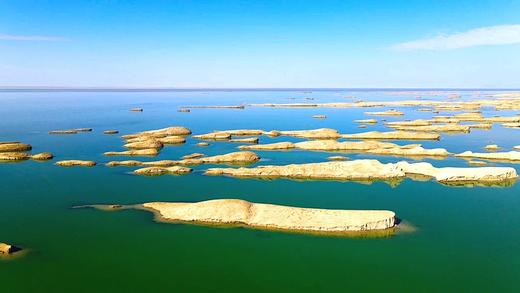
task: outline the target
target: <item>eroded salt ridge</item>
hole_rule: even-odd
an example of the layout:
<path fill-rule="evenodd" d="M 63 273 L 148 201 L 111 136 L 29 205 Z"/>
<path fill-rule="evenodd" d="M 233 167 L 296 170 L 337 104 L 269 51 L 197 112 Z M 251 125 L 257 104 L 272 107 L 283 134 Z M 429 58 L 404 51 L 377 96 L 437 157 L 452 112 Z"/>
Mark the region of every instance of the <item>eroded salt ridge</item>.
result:
<path fill-rule="evenodd" d="M 247 146 L 240 146 L 239 148 L 243 150 L 287 150 L 296 148 L 297 149 L 319 151 L 334 151 L 357 152 L 368 153 L 382 155 L 388 155 L 408 157 L 445 157 L 451 154 L 447 150 L 442 148 L 428 149 L 423 148 L 420 144 L 398 145 L 393 143 L 367 140 L 368 141 L 345 141 L 341 142 L 334 140 L 313 140 L 295 143 L 287 142 L 282 142 L 270 144 Z"/>
<path fill-rule="evenodd" d="M 262 229 L 269 229 L 314 232 L 328 232 L 333 233 L 366 231 L 390 229 L 395 226 L 395 213 L 387 210 L 336 210 L 294 207 L 268 204 L 253 203 L 236 199 L 219 199 L 193 203 L 155 202 L 142 204 L 144 208 L 155 211 L 161 219 L 168 221 L 197 222 L 206 223 L 244 225 Z"/>
<path fill-rule="evenodd" d="M 109 156 L 156 156 L 165 145 L 184 144 L 187 138 L 184 137 L 191 134 L 191 130 L 185 127 L 179 126 L 173 126 L 165 128 L 140 132 L 124 135 L 121 137 L 126 141 L 124 147 L 129 150 L 123 151 L 113 151 L 105 152 L 104 155 Z"/>
<path fill-rule="evenodd" d="M 46 152 L 34 154 L 27 153 L 33 148 L 30 144 L 14 141 L 10 141 L 8 142 L 0 142 L 0 161 L 21 161 L 30 159 L 38 161 L 45 160 L 49 160 L 53 158 L 53 154 Z"/>
<path fill-rule="evenodd" d="M 202 156 L 198 156 L 186 158 L 181 160 L 163 160 L 159 161 L 143 162 L 135 160 L 117 161 L 112 161 L 105 164 L 108 166 L 143 166 L 164 167 L 168 167 L 180 165 L 188 165 L 211 164 L 248 164 L 253 163 L 259 160 L 261 158 L 256 153 L 248 151 L 239 151 L 241 152 L 236 152 L 220 155 L 206 157 Z"/>
<path fill-rule="evenodd" d="M 515 169 L 510 167 L 454 168 L 456 167 L 447 167 L 437 168 L 428 163 L 423 162 L 419 163 L 409 163 L 405 161 L 384 164 L 376 160 L 355 160 L 351 161 L 313 163 L 303 164 L 295 164 L 276 166 L 272 165 L 249 168 L 211 168 L 206 171 L 206 175 L 226 175 L 238 177 L 279 178 L 310 179 L 326 179 L 370 181 L 375 180 L 389 180 L 402 179 L 406 177 L 416 180 L 416 176 L 424 176 L 435 179 L 437 182 L 454 184 L 461 183 L 495 183 L 506 182 L 514 180 L 518 177 Z"/>

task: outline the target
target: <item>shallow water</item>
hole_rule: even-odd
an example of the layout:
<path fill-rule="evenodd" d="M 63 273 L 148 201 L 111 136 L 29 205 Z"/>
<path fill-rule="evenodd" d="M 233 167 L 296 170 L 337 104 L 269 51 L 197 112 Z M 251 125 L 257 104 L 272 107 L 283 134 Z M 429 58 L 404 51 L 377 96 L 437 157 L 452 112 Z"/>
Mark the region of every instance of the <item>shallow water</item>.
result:
<path fill-rule="evenodd" d="M 186 292 L 347 291 L 400 292 L 518 292 L 520 271 L 520 183 L 504 188 L 478 187 L 447 187 L 433 181 L 419 182 L 408 179 L 395 186 L 380 182 L 365 184 L 353 182 L 237 179 L 201 175 L 208 165 L 194 167 L 195 172 L 185 176 L 142 177 L 129 174 L 133 167 L 105 167 L 103 163 L 117 158 L 103 157 L 102 152 L 123 149 L 119 135 L 103 135 L 102 130 L 117 129 L 123 134 L 176 125 L 187 126 L 196 134 L 217 130 L 244 128 L 289 130 L 328 127 L 347 133 L 385 129 L 380 123 L 361 130 L 353 120 L 367 118 L 362 112 L 384 110 L 379 108 L 328 109 L 322 108 L 294 109 L 249 107 L 245 109 L 193 109 L 191 113 L 177 113 L 179 105 L 230 105 L 271 102 L 278 103 L 348 101 L 344 96 L 355 96 L 364 100 L 412 99 L 416 96 L 396 96 L 380 91 L 337 91 L 205 91 L 141 92 L 0 92 L 0 141 L 22 141 L 33 145 L 33 153 L 51 151 L 56 157 L 50 162 L 0 163 L 0 242 L 12 243 L 28 249 L 24 256 L 0 261 L 0 292 L 159 292 L 163 291 Z M 308 207 L 344 209 L 386 209 L 395 211 L 399 218 L 415 227 L 413 233 L 400 233 L 388 238 L 347 238 L 264 231 L 241 228 L 224 228 L 155 222 L 151 213 L 135 210 L 105 212 L 93 209 L 70 209 L 75 205 L 96 204 L 132 204 L 153 201 L 198 201 L 218 198 L 238 198 L 256 202 Z M 441 141 L 423 141 L 424 147 L 444 147 L 453 152 L 468 150 L 481 151 L 484 145 L 495 143 L 507 150 L 520 143 L 520 130 L 503 128 L 496 123 L 491 130 L 474 129 L 470 134 L 443 135 Z M 239 143 L 213 142 L 206 148 L 195 147 L 196 139 L 188 138 L 187 144 L 164 147 L 157 159 L 176 159 L 186 154 L 200 152 L 211 155 L 236 151 Z M 258 164 L 278 164 L 325 161 L 331 152 L 285 151 L 257 151 L 262 158 Z M 92 168 L 66 168 L 53 166 L 53 160 L 82 159 L 98 161 L 99 165 Z M 74 135 L 48 135 L 48 130 L 93 127 L 93 132 Z M 449 158 L 445 160 L 425 160 L 437 166 L 467 166 L 465 159 Z M 426 118 L 436 114 L 415 111 L 416 108 L 397 108 L 405 111 L 405 119 Z M 346 153 L 349 158 L 377 158 L 384 162 L 397 162 L 403 158 Z M 261 143 L 300 140 L 286 137 L 260 137 Z M 131 107 L 144 107 L 143 113 L 128 112 Z M 315 114 L 326 114 L 328 119 L 311 119 Z M 500 115 L 514 115 L 517 111 L 499 111 Z M 473 95 L 473 91 L 462 92 L 464 100 Z M 518 164 L 495 163 L 499 166 L 512 166 L 518 169 Z M 497 115 L 494 111 L 485 108 L 484 115 Z M 404 117 L 382 117 L 388 120 L 400 120 Z"/>

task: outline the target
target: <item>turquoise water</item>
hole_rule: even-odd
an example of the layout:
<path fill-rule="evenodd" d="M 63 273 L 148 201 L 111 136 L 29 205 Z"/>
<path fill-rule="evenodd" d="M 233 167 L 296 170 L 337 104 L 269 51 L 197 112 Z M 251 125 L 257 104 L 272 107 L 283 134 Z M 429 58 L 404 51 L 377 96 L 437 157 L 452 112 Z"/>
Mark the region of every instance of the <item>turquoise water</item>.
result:
<path fill-rule="evenodd" d="M 201 175 L 208 165 L 194 167 L 196 172 L 185 176 L 142 177 L 129 174 L 132 168 L 120 167 L 108 168 L 102 164 L 113 159 L 102 156 L 104 151 L 123 150 L 119 135 L 103 135 L 102 130 L 117 129 L 123 134 L 176 125 L 187 126 L 196 134 L 217 130 L 244 128 L 289 130 L 328 127 L 347 133 L 385 129 L 379 124 L 360 130 L 352 120 L 368 118 L 362 112 L 384 108 L 315 109 L 247 108 L 243 110 L 229 109 L 195 109 L 190 113 L 177 113 L 178 105 L 231 105 L 268 102 L 278 103 L 348 101 L 343 97 L 353 95 L 364 100 L 410 99 L 416 96 L 396 96 L 380 91 L 297 91 L 64 92 L 0 92 L 0 141 L 22 141 L 33 145 L 33 153 L 50 151 L 57 157 L 51 162 L 0 163 L 0 242 L 12 243 L 27 249 L 23 256 L 0 261 L 0 292 L 280 292 L 315 291 L 326 292 L 518 292 L 520 271 L 520 183 L 506 188 L 474 187 L 447 187 L 432 181 L 418 182 L 407 180 L 394 187 L 382 182 L 367 185 L 353 182 L 238 179 Z M 401 233 L 389 238 L 344 238 L 253 230 L 242 228 L 222 228 L 154 222 L 152 213 L 134 210 L 104 212 L 92 209 L 71 209 L 75 205 L 94 204 L 130 204 L 154 201 L 198 201 L 218 198 L 239 198 L 255 202 L 310 207 L 345 209 L 386 209 L 395 211 L 400 219 L 416 227 L 414 233 Z M 424 142 L 425 147 L 444 147 L 453 152 L 468 150 L 480 151 L 485 144 L 495 143 L 507 150 L 520 143 L 520 131 L 495 124 L 492 131 L 474 129 L 470 134 L 444 135 L 440 141 Z M 238 144 L 217 141 L 206 148 L 195 147 L 196 140 L 189 138 L 186 144 L 165 147 L 156 159 L 176 159 L 186 154 L 200 152 L 211 155 L 236 151 Z M 260 152 L 261 160 L 258 164 L 278 164 L 325 161 L 331 153 L 302 151 Z M 85 159 L 98 161 L 99 165 L 92 168 L 65 168 L 54 166 L 53 161 L 63 159 Z M 93 132 L 74 135 L 47 135 L 48 130 L 93 127 Z M 425 160 L 437 166 L 468 166 L 463 159 L 450 158 L 445 160 Z M 432 113 L 403 108 L 406 119 L 431 117 Z M 384 162 L 395 162 L 402 158 L 347 154 L 351 158 L 377 158 Z M 261 137 L 261 143 L 299 139 Z M 143 113 L 128 112 L 131 107 L 144 107 Z M 326 114 L 328 119 L 311 119 L 314 114 Z M 501 111 L 499 115 L 514 115 L 516 111 Z M 498 114 L 485 108 L 484 115 Z M 501 166 L 512 166 L 518 169 L 518 165 L 497 163 Z M 467 99 L 474 92 L 462 92 Z"/>

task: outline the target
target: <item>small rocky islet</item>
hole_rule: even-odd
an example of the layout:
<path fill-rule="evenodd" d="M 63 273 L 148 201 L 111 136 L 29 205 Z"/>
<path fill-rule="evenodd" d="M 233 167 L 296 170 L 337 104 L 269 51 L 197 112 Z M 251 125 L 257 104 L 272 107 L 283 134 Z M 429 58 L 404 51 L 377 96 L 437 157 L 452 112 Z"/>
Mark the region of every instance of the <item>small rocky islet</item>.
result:
<path fill-rule="evenodd" d="M 63 134 L 77 134 L 81 132 L 90 132 L 94 129 L 90 128 L 77 128 L 73 129 L 57 130 L 55 130 L 49 131 L 49 134 L 58 134 L 56 135 Z"/>
<path fill-rule="evenodd" d="M 47 152 L 32 154 L 28 153 L 28 151 L 32 150 L 32 145 L 24 143 L 15 141 L 10 141 L 8 142 L 0 142 L 0 161 L 22 161 L 31 159 L 37 161 L 43 161 L 52 159 L 54 157 L 52 153 Z"/>
<path fill-rule="evenodd" d="M 14 255 L 22 251 L 22 249 L 21 248 L 11 244 L 0 242 L 0 258 L 5 257 L 9 257 Z"/>
<path fill-rule="evenodd" d="M 186 136 L 191 134 L 191 130 L 185 127 L 175 126 L 165 128 L 140 132 L 124 135 L 121 137 L 125 142 L 122 146 L 128 150 L 122 151 L 109 151 L 104 153 L 105 156 L 157 156 L 162 148 L 167 145 L 174 145 L 186 143 Z"/>

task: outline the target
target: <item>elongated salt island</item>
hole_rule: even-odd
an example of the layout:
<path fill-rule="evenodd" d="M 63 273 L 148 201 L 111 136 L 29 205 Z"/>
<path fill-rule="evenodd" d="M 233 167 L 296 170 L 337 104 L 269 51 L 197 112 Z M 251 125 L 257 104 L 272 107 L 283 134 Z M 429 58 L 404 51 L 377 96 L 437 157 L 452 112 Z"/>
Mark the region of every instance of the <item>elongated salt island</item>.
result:
<path fill-rule="evenodd" d="M 344 134 L 340 136 L 348 139 L 372 139 L 376 140 L 380 139 L 385 140 L 439 140 L 441 136 L 437 133 L 420 132 L 400 131 L 390 131 L 386 132 L 373 131 L 369 132 L 360 133 L 352 134 Z"/>
<path fill-rule="evenodd" d="M 419 163 L 409 163 L 405 161 L 384 164 L 376 160 L 352 160 L 354 161 L 298 164 L 276 166 L 270 165 L 251 168 L 211 168 L 206 171 L 206 175 L 227 175 L 237 177 L 280 178 L 311 179 L 361 180 L 367 180 L 371 181 L 378 180 L 391 180 L 407 178 L 415 179 L 417 175 L 432 178 L 439 182 L 451 184 L 474 183 L 482 183 L 486 184 L 495 183 L 504 183 L 514 180 L 518 177 L 515 169 L 508 167 L 457 168 L 453 167 L 447 167 L 437 168 L 428 163 L 423 162 Z"/>
<path fill-rule="evenodd" d="M 32 147 L 31 145 L 19 142 L 0 142 L 0 152 L 21 152 L 28 151 L 32 149 Z"/>
<path fill-rule="evenodd" d="M 471 151 L 467 151 L 459 154 L 455 154 L 456 157 L 469 158 L 476 158 L 488 160 L 502 161 L 513 162 L 515 163 L 520 162 L 520 152 L 518 151 L 501 152 L 489 153 L 474 153 Z"/>
<path fill-rule="evenodd" d="M 91 167 L 96 165 L 96 162 L 87 160 L 63 160 L 55 163 L 55 165 L 64 167 L 79 166 Z"/>
<path fill-rule="evenodd" d="M 387 210 L 338 210 L 292 207 L 268 204 L 253 203 L 237 199 L 219 199 L 193 203 L 155 202 L 147 203 L 141 205 L 146 209 L 154 211 L 160 219 L 168 221 L 195 222 L 206 223 L 243 225 L 263 229 L 286 230 L 310 232 L 326 232 L 335 233 L 361 231 L 382 230 L 394 227 L 395 223 L 395 213 Z"/>

